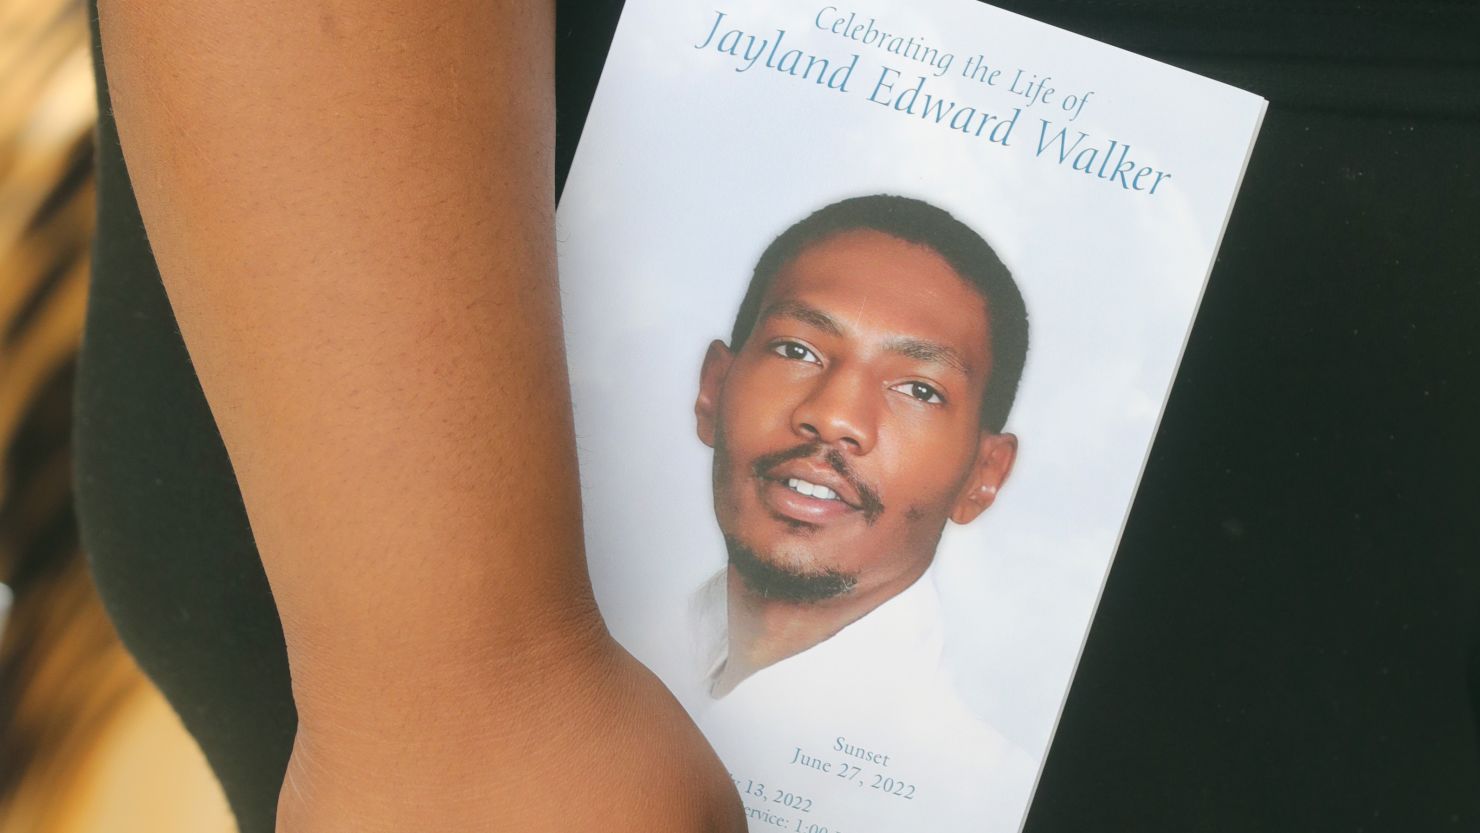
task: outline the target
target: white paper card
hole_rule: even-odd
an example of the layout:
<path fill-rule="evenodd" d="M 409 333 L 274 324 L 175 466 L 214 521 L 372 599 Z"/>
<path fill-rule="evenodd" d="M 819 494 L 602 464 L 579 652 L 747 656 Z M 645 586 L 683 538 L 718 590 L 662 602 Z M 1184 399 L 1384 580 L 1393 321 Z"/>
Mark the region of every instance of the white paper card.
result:
<path fill-rule="evenodd" d="M 676 692 L 721 756 L 744 798 L 752 832 L 885 833 L 914 830 L 1018 831 L 1022 823 L 1262 115 L 1262 98 L 996 8 L 962 0 L 828 2 L 628 0 L 558 211 L 559 258 L 593 582 L 613 633 Z M 1007 389 L 1023 341 L 1011 285 L 1027 313 L 1026 359 L 1015 397 Z M 754 275 L 758 279 L 743 334 L 732 333 Z"/>

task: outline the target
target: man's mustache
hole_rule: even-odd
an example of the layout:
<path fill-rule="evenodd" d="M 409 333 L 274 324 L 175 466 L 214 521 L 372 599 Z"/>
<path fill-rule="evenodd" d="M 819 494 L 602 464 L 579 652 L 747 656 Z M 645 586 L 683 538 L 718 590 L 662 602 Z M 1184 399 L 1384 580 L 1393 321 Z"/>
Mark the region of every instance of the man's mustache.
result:
<path fill-rule="evenodd" d="M 885 508 L 876 492 L 853 473 L 842 453 L 836 448 L 826 447 L 819 443 L 807 443 L 787 450 L 764 455 L 757 458 L 752 465 L 753 474 L 759 478 L 768 478 L 771 470 L 784 463 L 797 459 L 816 458 L 820 460 L 850 484 L 859 496 L 861 510 L 867 523 L 872 524 Z"/>

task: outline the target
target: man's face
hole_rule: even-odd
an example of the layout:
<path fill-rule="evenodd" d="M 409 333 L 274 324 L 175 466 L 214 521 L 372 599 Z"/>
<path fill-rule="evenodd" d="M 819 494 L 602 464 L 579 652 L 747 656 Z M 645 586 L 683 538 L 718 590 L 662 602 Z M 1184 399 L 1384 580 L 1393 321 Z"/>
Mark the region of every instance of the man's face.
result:
<path fill-rule="evenodd" d="M 715 513 L 736 565 L 749 581 L 759 574 L 767 592 L 797 601 L 818 601 L 833 596 L 874 594 L 887 599 L 914 581 L 930 564 L 947 518 L 968 523 L 990 504 L 1015 459 L 1016 438 L 980 428 L 980 405 L 991 368 L 988 303 L 933 250 L 870 229 L 840 233 L 808 246 L 781 270 L 764 295 L 754 329 L 738 353 L 715 341 L 706 357 L 696 409 L 699 437 L 714 449 Z"/>

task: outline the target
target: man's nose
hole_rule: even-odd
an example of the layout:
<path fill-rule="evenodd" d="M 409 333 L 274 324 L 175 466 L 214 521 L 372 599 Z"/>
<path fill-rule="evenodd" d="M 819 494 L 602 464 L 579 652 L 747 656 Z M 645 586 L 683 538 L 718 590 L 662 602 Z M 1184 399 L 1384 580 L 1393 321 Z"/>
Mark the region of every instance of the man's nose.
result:
<path fill-rule="evenodd" d="M 825 443 L 855 454 L 865 454 L 872 450 L 876 441 L 878 393 L 861 374 L 835 368 L 818 378 L 811 394 L 794 409 L 792 416 L 792 429 L 809 440 Z"/>

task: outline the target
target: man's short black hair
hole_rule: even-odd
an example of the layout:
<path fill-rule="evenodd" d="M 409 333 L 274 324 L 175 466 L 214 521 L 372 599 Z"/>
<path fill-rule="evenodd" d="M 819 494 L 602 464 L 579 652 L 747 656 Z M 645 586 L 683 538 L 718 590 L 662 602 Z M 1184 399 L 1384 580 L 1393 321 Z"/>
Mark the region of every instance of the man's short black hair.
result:
<path fill-rule="evenodd" d="M 847 231 L 872 230 L 932 249 L 987 300 L 992 365 L 981 407 L 981 425 L 994 433 L 1001 432 L 1014 401 L 1024 367 L 1028 343 L 1027 311 L 1018 285 L 993 249 L 980 235 L 946 211 L 922 200 L 885 194 L 849 198 L 821 208 L 784 231 L 765 250 L 756 265 L 731 333 L 730 348 L 738 352 L 750 335 L 758 319 L 761 301 L 777 273 L 810 246 Z"/>

